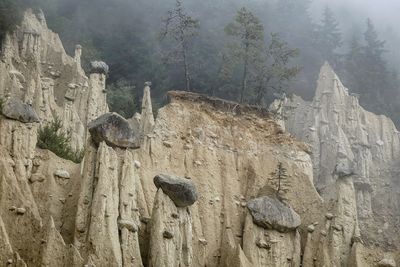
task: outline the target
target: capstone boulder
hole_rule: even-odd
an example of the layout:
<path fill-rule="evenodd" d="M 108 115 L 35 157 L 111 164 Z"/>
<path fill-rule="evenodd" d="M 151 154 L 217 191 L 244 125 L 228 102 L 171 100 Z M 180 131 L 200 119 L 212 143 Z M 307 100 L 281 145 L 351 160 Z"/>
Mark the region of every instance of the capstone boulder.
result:
<path fill-rule="evenodd" d="M 135 132 L 130 126 L 127 120 L 123 118 L 123 117 L 116 113 L 107 113 L 102 115 L 93 121 L 89 123 L 88 127 L 92 138 L 95 143 L 98 144 L 104 141 L 108 145 L 113 147 L 128 148 L 139 148 L 140 146 L 137 136 Z"/>
<path fill-rule="evenodd" d="M 300 216 L 290 207 L 279 200 L 274 198 L 266 197 L 261 197 L 250 200 L 247 204 L 247 207 L 249 210 L 255 224 L 263 228 L 268 229 L 272 229 L 276 230 L 280 232 L 287 232 L 295 230 L 296 228 L 300 226 L 301 222 Z"/>
<path fill-rule="evenodd" d="M 154 183 L 157 188 L 161 188 L 165 194 L 169 196 L 172 201 L 174 202 L 177 207 L 186 207 L 192 205 L 197 201 L 198 197 L 197 190 L 193 182 L 186 179 L 173 176 L 165 175 L 161 174 L 154 177 Z"/>
<path fill-rule="evenodd" d="M 17 120 L 21 122 L 26 123 L 39 122 L 39 118 L 37 114 L 33 108 L 29 105 L 16 98 L 10 98 L 5 101 L 5 102 L 2 109 L 2 114 L 6 117 L 10 119 Z"/>
<path fill-rule="evenodd" d="M 109 71 L 109 67 L 105 62 L 101 61 L 92 61 L 90 64 L 90 73 L 97 73 L 107 75 Z"/>

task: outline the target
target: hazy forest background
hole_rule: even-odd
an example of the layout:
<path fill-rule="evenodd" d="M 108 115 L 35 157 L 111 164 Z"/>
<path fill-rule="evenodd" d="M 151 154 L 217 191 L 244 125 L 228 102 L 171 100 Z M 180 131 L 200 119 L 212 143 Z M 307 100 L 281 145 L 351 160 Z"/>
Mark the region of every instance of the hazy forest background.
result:
<path fill-rule="evenodd" d="M 49 27 L 60 35 L 67 51 L 72 54 L 76 43 L 83 46 L 83 58 L 85 67 L 91 60 L 104 60 L 110 67 L 108 83 L 110 109 L 130 117 L 139 105 L 143 84 L 147 81 L 152 81 L 152 94 L 157 108 L 166 102 L 165 93 L 170 90 L 188 89 L 197 92 L 246 103 L 267 106 L 271 100 L 284 92 L 298 94 L 309 101 L 313 96 L 320 67 L 325 61 L 329 62 L 352 93 L 360 94 L 360 103 L 369 111 L 390 116 L 400 127 L 400 80 L 398 76 L 400 69 L 400 31 L 396 31 L 396 13 L 388 13 L 397 3 L 392 1 L 379 1 L 379 8 L 363 9 L 363 1 L 352 1 L 298 0 L 82 0 L 0 0 L 0 39 L 19 22 L 22 12 L 26 7 L 42 8 L 47 18 Z"/>

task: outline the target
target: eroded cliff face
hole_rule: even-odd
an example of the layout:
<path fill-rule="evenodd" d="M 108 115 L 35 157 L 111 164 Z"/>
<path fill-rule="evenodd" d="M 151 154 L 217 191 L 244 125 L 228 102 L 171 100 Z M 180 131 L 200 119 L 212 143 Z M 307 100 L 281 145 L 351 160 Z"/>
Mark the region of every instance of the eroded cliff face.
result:
<path fill-rule="evenodd" d="M 66 54 L 57 35 L 48 30 L 43 15 L 28 11 L 21 27 L 13 34 L 7 36 L 0 66 L 0 97 L 7 101 L 12 98 L 20 100 L 38 115 L 39 122 L 23 122 L 17 117 L 0 116 L 0 266 L 259 266 L 372 266 L 385 257 L 382 253 L 370 251 L 361 243 L 357 212 L 359 193 L 351 175 L 330 179 L 334 185 L 328 193 L 334 201 L 324 201 L 316 191 L 312 181 L 320 181 L 319 171 L 313 179 L 313 168 L 308 146 L 292 138 L 265 110 L 190 93 L 169 92 L 170 103 L 158 111 L 157 119 L 153 117 L 149 84 L 145 85 L 142 112 L 127 120 L 111 113 L 101 119 L 107 112 L 105 82 L 106 65 L 97 63 L 88 78 L 80 67 L 80 58 L 84 48 L 77 46 L 74 59 Z M 85 156 L 81 164 L 76 164 L 58 157 L 51 152 L 37 148 L 37 129 L 58 116 L 72 136 L 71 143 L 76 149 L 85 148 Z M 272 179 L 280 162 L 286 171 L 288 182 L 282 196 L 283 201 L 276 199 L 276 184 Z M 96 139 L 89 134 L 90 122 L 100 117 L 96 122 Z M 154 181 L 154 176 L 173 177 L 171 184 L 162 186 L 168 179 Z M 386 260 L 392 260 L 388 254 Z"/>
<path fill-rule="evenodd" d="M 327 201 L 346 204 L 350 209 L 343 211 L 349 222 L 351 216 L 357 219 L 362 241 L 370 247 L 377 247 L 384 250 L 397 250 L 400 236 L 398 232 L 399 196 L 400 134 L 390 119 L 381 115 L 376 115 L 365 110 L 359 105 L 358 96 L 350 93 L 344 86 L 327 62 L 321 69 L 315 97 L 312 102 L 307 102 L 296 96 L 290 99 L 275 102 L 275 107 L 282 107 L 281 111 L 285 121 L 286 129 L 300 139 L 312 145 L 312 159 L 314 167 L 314 183 L 323 198 Z M 347 193 L 340 198 L 333 194 L 339 187 Z"/>

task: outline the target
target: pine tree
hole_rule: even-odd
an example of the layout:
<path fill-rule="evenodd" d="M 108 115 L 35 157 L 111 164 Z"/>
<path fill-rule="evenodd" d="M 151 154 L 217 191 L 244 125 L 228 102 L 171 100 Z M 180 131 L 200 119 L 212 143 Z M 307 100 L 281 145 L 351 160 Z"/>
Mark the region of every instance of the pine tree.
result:
<path fill-rule="evenodd" d="M 326 7 L 323 13 L 323 17 L 319 25 L 317 25 L 316 32 L 316 39 L 315 41 L 321 57 L 325 61 L 327 61 L 336 66 L 336 62 L 339 56 L 336 52 L 337 49 L 341 47 L 342 43 L 340 30 L 339 29 L 339 25 L 332 11 L 329 7 Z"/>
<path fill-rule="evenodd" d="M 243 104 L 245 94 L 247 90 L 249 74 L 250 70 L 253 66 L 253 62 L 257 59 L 262 52 L 263 48 L 264 28 L 259 19 L 254 14 L 243 7 L 238 11 L 234 21 L 230 23 L 224 28 L 227 35 L 233 37 L 234 41 L 229 46 L 229 56 L 235 58 L 237 63 L 242 66 L 241 77 L 241 88 L 239 96 L 239 102 Z"/>
<path fill-rule="evenodd" d="M 275 17 L 271 25 L 275 32 L 278 32 L 280 35 L 290 46 L 298 48 L 301 52 L 296 62 L 301 64 L 303 66 L 302 71 L 297 79 L 293 83 L 293 88 L 296 88 L 296 91 L 301 91 L 303 97 L 312 97 L 315 92 L 315 86 L 314 82 L 318 77 L 319 70 L 321 66 L 321 59 L 318 53 L 314 42 L 316 25 L 314 24 L 309 11 L 311 4 L 311 0 L 280 0 L 275 2 Z"/>
<path fill-rule="evenodd" d="M 398 90 L 400 83 L 396 73 L 390 70 L 384 57 L 385 49 L 385 41 L 380 40 L 377 32 L 371 20 L 367 19 L 366 29 L 363 35 L 365 43 L 361 44 L 358 40 L 358 38 L 354 37 L 349 51 L 345 57 L 345 83 L 352 91 L 360 94 L 360 103 L 367 109 L 376 113 L 395 116 L 397 114 L 396 107 L 395 96 L 399 94 Z"/>
<path fill-rule="evenodd" d="M 277 198 L 282 201 L 286 200 L 284 196 L 288 191 L 288 187 L 290 186 L 290 182 L 288 179 L 287 170 L 283 165 L 281 162 L 279 162 L 277 168 L 274 172 L 271 173 L 271 177 L 269 179 L 271 183 L 274 188 L 275 192 Z"/>
<path fill-rule="evenodd" d="M 383 97 L 384 91 L 389 89 L 389 82 L 390 78 L 388 74 L 387 64 L 383 56 L 385 52 L 385 42 L 379 39 L 378 34 L 371 20 L 367 18 L 367 28 L 364 34 L 365 45 L 363 48 L 363 57 L 362 66 L 358 66 L 364 71 L 363 76 L 360 82 L 360 88 L 365 96 L 366 101 L 373 111 L 379 112 L 383 112 L 382 108 L 385 104 Z"/>
<path fill-rule="evenodd" d="M 290 48 L 288 44 L 279 37 L 277 33 L 273 33 L 269 36 L 271 37 L 270 42 L 263 56 L 259 57 L 257 61 L 258 65 L 254 72 L 254 84 L 253 88 L 255 89 L 254 99 L 254 103 L 261 106 L 263 103 L 268 104 L 270 99 L 267 98 L 273 93 L 284 94 L 288 86 L 288 82 L 292 80 L 299 73 L 301 69 L 299 66 L 291 66 L 289 65 L 293 59 L 299 55 L 299 50 Z"/>
<path fill-rule="evenodd" d="M 161 34 L 162 39 L 168 36 L 174 40 L 178 46 L 176 50 L 169 54 L 169 59 L 171 59 L 178 62 L 182 62 L 184 70 L 185 82 L 185 86 L 187 91 L 191 91 L 191 77 L 189 59 L 188 55 L 191 41 L 198 33 L 199 25 L 199 21 L 194 19 L 187 14 L 183 7 L 182 0 L 176 0 L 175 8 L 168 12 L 168 17 L 164 21 L 164 28 Z"/>

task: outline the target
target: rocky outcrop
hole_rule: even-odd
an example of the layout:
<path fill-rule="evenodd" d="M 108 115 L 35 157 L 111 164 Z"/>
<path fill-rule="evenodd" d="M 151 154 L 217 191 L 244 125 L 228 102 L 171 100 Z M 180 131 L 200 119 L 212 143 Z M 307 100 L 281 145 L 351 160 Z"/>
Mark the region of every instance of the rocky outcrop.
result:
<path fill-rule="evenodd" d="M 66 54 L 57 35 L 48 30 L 43 15 L 28 11 L 16 33 L 7 35 L 0 65 L 0 98 L 12 97 L 32 106 L 44 125 L 58 116 L 66 131 L 71 134 L 71 145 L 78 149 L 85 147 L 85 155 L 81 165 L 62 159 L 50 152 L 36 148 L 38 123 L 24 123 L 0 115 L 0 265 L 21 266 L 227 266 L 299 266 L 302 259 L 302 266 L 374 266 L 389 254 L 395 261 L 397 254 L 385 252 L 381 246 L 369 247 L 365 232 L 366 219 L 359 214 L 372 214 L 368 202 L 374 208 L 377 202 L 373 192 L 382 192 L 382 186 L 363 179 L 355 179 L 360 172 L 369 164 L 376 145 L 364 146 L 350 138 L 347 128 L 315 128 L 328 147 L 318 143 L 321 157 L 311 156 L 317 163 L 314 178 L 309 146 L 296 140 L 279 125 L 266 109 L 244 105 L 187 92 L 169 92 L 170 103 L 159 110 L 155 119 L 152 111 L 149 82 L 145 85 L 142 112 L 126 120 L 114 114 L 108 114 L 105 70 L 97 70 L 87 77 L 79 64 L 84 48 L 77 45 L 73 59 Z M 282 194 L 285 204 L 270 198 L 275 187 L 270 175 L 281 163 L 285 166 L 288 182 Z M 390 231 L 396 239 L 392 218 L 376 226 L 383 232 L 381 239 L 369 233 L 379 245 Z M 100 123 L 99 139 L 87 125 L 99 117 L 102 122 L 107 117 L 117 118 L 118 124 Z M 387 157 L 387 134 L 382 133 L 378 142 L 371 136 L 363 141 L 375 142 L 381 150 L 381 156 Z M 117 143 L 133 137 L 140 147 Z M 334 145 L 328 137 L 337 133 L 343 142 Z M 357 154 L 352 150 L 361 146 L 365 154 Z M 347 96 L 337 90 L 343 104 Z M 314 180 L 325 200 L 315 191 Z M 333 160 L 326 166 L 321 163 L 326 159 Z M 386 119 L 379 119 L 385 129 Z M 299 104 L 298 117 L 303 110 Z M 326 81 L 321 88 L 332 84 Z M 360 155 L 368 156 L 359 162 Z M 172 178 L 159 174 L 171 174 Z M 320 176 L 322 170 L 327 177 Z M 384 197 L 394 197 L 392 193 Z"/>
<path fill-rule="evenodd" d="M 268 229 L 274 229 L 280 232 L 292 231 L 298 228 L 301 223 L 300 216 L 288 206 L 283 203 L 277 199 L 268 197 L 263 197 L 259 198 L 253 199 L 247 203 L 247 207 L 249 210 L 255 224 L 261 227 Z"/>
<path fill-rule="evenodd" d="M 178 207 L 186 207 L 194 204 L 198 197 L 197 191 L 195 185 L 189 180 L 177 177 L 166 175 L 158 175 L 154 177 L 154 183 L 157 188 L 161 188 L 164 193 L 169 196 L 174 203 Z"/>
<path fill-rule="evenodd" d="M 2 114 L 8 118 L 20 121 L 24 123 L 40 122 L 39 121 L 39 117 L 38 116 L 31 106 L 22 102 L 21 100 L 13 98 L 10 98 L 5 101 L 1 113 Z"/>
<path fill-rule="evenodd" d="M 149 266 L 165 267 L 172 266 L 193 266 L 193 234 L 191 213 L 188 209 L 181 207 L 177 207 L 174 203 L 162 190 L 158 190 L 155 199 L 152 213 L 151 224 Z"/>
<path fill-rule="evenodd" d="M 351 238 L 356 233 L 357 239 L 362 239 L 365 244 L 379 246 L 384 250 L 389 249 L 394 249 L 399 240 L 396 216 L 399 212 L 398 201 L 397 184 L 400 149 L 400 135 L 391 120 L 387 117 L 373 114 L 365 110 L 359 105 L 357 95 L 351 93 L 343 85 L 330 66 L 326 63 L 322 68 L 319 77 L 316 93 L 312 102 L 307 102 L 296 96 L 292 100 L 286 99 L 279 101 L 284 108 L 280 111 L 286 119 L 285 124 L 286 129 L 300 139 L 312 145 L 312 159 L 314 166 L 314 182 L 322 197 L 331 204 L 337 215 L 332 226 L 338 230 L 330 236 L 337 244 L 342 243 L 343 247 L 339 248 L 331 257 L 336 258 L 333 264 L 344 264 L 348 255 L 348 248 L 352 243 Z"/>
<path fill-rule="evenodd" d="M 116 113 L 107 113 L 102 115 L 93 121 L 89 123 L 88 128 L 92 138 L 95 143 L 98 144 L 104 141 L 110 146 L 125 148 L 137 148 L 140 146 L 139 142 L 138 133 L 135 133 L 126 119 Z"/>

